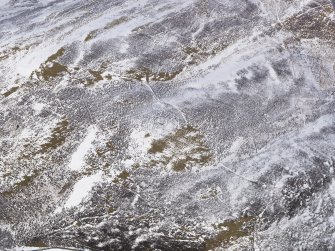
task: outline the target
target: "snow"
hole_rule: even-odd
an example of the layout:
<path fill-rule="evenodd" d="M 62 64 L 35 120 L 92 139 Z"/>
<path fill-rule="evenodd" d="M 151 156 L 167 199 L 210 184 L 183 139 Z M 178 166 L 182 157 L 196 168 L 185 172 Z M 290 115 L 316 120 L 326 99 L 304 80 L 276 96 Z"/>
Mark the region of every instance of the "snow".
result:
<path fill-rule="evenodd" d="M 72 191 L 70 195 L 66 201 L 63 206 L 58 207 L 54 212 L 55 214 L 63 212 L 62 211 L 62 209 L 67 208 L 71 208 L 77 206 L 86 198 L 93 187 L 94 185 L 100 181 L 102 176 L 102 172 L 100 171 L 95 174 L 90 176 L 85 177 L 78 181 L 74 186 Z"/>
<path fill-rule="evenodd" d="M 72 156 L 71 161 L 69 165 L 70 170 L 77 171 L 81 169 L 85 163 L 85 157 L 92 147 L 92 142 L 95 140 L 96 134 L 98 130 L 96 126 L 92 126 L 88 128 L 86 137 L 85 138 L 79 146 L 76 151 Z"/>
<path fill-rule="evenodd" d="M 68 248 L 52 248 L 48 249 L 36 247 L 17 247 L 13 249 L 16 251 L 35 251 L 40 250 L 57 251 L 69 251 L 78 250 L 73 248 L 66 249 Z"/>
<path fill-rule="evenodd" d="M 235 159 L 238 152 L 240 148 L 244 143 L 244 141 L 243 137 L 238 137 L 234 142 L 233 141 L 229 150 L 230 155 L 225 158 L 224 157 L 224 161 L 233 161 Z"/>
<path fill-rule="evenodd" d="M 35 103 L 32 108 L 34 109 L 37 114 L 39 114 L 43 109 L 46 105 L 42 103 Z"/>
<path fill-rule="evenodd" d="M 67 214 L 64 221 L 68 227 L 58 231 L 65 237 L 79 228 L 86 232 L 86 226 L 73 223 L 72 212 L 95 208 L 91 203 L 92 191 L 101 180 L 112 182 L 124 168 L 132 177 L 125 182 L 114 183 L 115 187 L 131 184 L 132 198 L 114 197 L 113 202 L 123 201 L 112 219 L 106 213 L 105 222 L 122 220 L 121 214 L 130 212 L 137 216 L 138 208 L 147 203 L 162 214 L 160 219 L 148 212 L 158 223 L 152 228 L 136 233 L 136 226 L 130 227 L 134 248 L 161 230 L 172 230 L 162 225 L 176 224 L 175 214 L 197 215 L 190 220 L 213 235 L 213 224 L 233 217 L 238 218 L 240 213 L 253 208 L 254 202 L 261 208 L 270 209 L 259 216 L 276 220 L 278 226 L 270 226 L 269 233 L 275 237 L 286 238 L 278 229 L 283 232 L 301 221 L 309 227 L 309 208 L 302 207 L 294 220 L 280 221 L 279 214 L 271 213 L 270 207 L 281 209 L 281 196 L 289 177 L 314 166 L 308 162 L 314 157 L 319 157 L 333 173 L 331 159 L 334 152 L 333 113 L 333 98 L 326 93 L 333 84 L 333 47 L 322 45 L 316 40 L 305 40 L 296 45 L 300 51 L 281 47 L 292 34 L 274 30 L 272 35 L 264 35 L 278 20 L 282 20 L 303 8 L 306 1 L 300 0 L 295 3 L 254 0 L 248 1 L 262 6 L 261 12 L 269 16 L 256 27 L 240 36 L 226 48 L 196 65 L 186 65 L 176 78 L 166 83 L 124 82 L 126 69 L 135 68 L 148 56 L 162 57 L 162 66 L 171 67 L 165 61 L 165 51 L 201 44 L 216 44 L 203 35 L 218 24 L 216 15 L 226 15 L 225 11 L 215 13 L 209 18 L 200 13 L 189 13 L 190 17 L 197 15 L 193 29 L 182 30 L 183 23 L 175 23 L 174 13 L 178 19 L 183 7 L 195 8 L 202 1 L 187 1 L 126 0 L 112 8 L 107 1 L 100 5 L 83 5 L 84 1 L 60 1 L 36 14 L 27 14 L 30 19 L 25 26 L 23 16 L 20 25 L 3 21 L 1 45 L 4 51 L 16 45 L 22 49 L 4 58 L 1 83 L 7 89 L 19 77 L 20 91 L 9 99 L 1 98 L 4 106 L 0 108 L 0 124 L 4 122 L 4 133 L 0 130 L 4 148 L 0 157 L 0 176 L 4 177 L 6 189 L 24 181 L 25 177 L 41 173 L 42 182 L 34 181 L 36 196 L 50 199 L 50 205 L 60 205 L 54 212 Z M 213 156 L 213 162 L 201 168 L 179 173 L 170 172 L 172 162 L 149 169 L 167 156 L 175 160 L 194 149 L 184 139 L 180 139 L 180 150 L 170 143 L 164 153 L 148 154 L 154 140 L 162 139 L 185 124 L 196 127 L 205 138 Z M 53 79 L 47 83 L 38 80 L 38 86 L 28 84 L 22 76 L 28 76 L 62 46 L 67 50 L 60 62 L 68 67 L 71 74 Z M 39 153 L 30 160 L 18 158 L 48 140 L 56 122 L 64 116 L 72 123 L 80 122 L 80 126 L 73 129 L 65 144 L 45 154 Z M 335 224 L 335 215 L 325 212 L 328 199 L 335 196 L 335 181 L 311 198 L 317 207 L 318 218 L 326 223 Z M 111 85 L 104 82 L 92 87 L 76 86 L 90 69 L 98 69 L 101 62 L 106 62 L 108 66 L 102 76 L 112 75 Z M 88 159 L 99 146 L 103 147 L 106 142 L 116 142 L 115 151 L 108 151 L 98 158 L 96 165 L 101 168 L 109 167 L 110 176 L 97 171 L 87 174 Z M 33 1 L 16 1 L 17 5 L 0 11 L 1 21 L 10 18 L 26 8 Z M 77 111 L 82 103 L 78 96 L 92 105 L 92 119 L 97 125 L 87 125 L 88 120 L 81 121 Z M 133 29 L 145 24 L 144 35 L 151 35 L 156 46 L 141 53 L 142 43 L 133 39 L 143 34 Z M 28 217 L 13 230 L 20 230 L 21 224 L 32 237 L 35 217 Z M 273 63 L 283 60 L 293 73 L 281 77 Z M 267 72 L 266 80 L 258 82 L 254 80 L 254 65 Z M 107 24 L 126 15 L 128 20 L 108 29 L 103 29 Z M 51 104 L 53 113 L 30 118 L 25 115 L 38 114 Z M 28 189 L 17 190 L 23 203 L 31 197 Z M 268 244 L 268 249 L 274 249 L 277 241 L 265 236 L 262 241 Z M 64 193 L 59 192 L 68 182 L 64 177 L 72 177 L 71 188 Z M 300 227 L 301 233 L 313 240 L 320 238 Z M 251 81 L 243 88 L 236 82 L 242 76 Z M 214 191 L 215 195 L 203 203 L 200 195 Z M 320 76 L 328 75 L 326 80 L 320 80 L 311 67 L 320 68 Z M 87 34 L 98 29 L 97 36 L 88 41 L 84 41 Z M 208 1 L 208 8 L 217 3 L 230 5 L 229 1 Z M 4 210 L 16 210 L 10 198 Z M 118 240 L 109 239 L 97 245 L 103 247 Z M 36 7 L 50 3 L 55 0 L 36 1 Z M 55 215 L 44 215 L 42 209 L 41 220 L 48 216 L 52 223 Z M 23 247 L 15 250 L 38 250 L 41 248 Z M 50 163 L 57 156 L 65 156 L 58 162 Z M 319 59 L 321 63 L 310 62 L 310 56 Z M 0 0 L 0 10 L 5 5 L 8 1 Z M 91 228 L 100 228 L 93 219 Z M 177 57 L 170 62 L 182 63 Z M 23 125 L 14 131 L 17 122 Z M 43 184 L 50 177 L 47 189 Z M 113 54 L 117 50 L 126 55 Z M 17 242 L 22 238 L 13 234 Z M 180 34 L 186 34 L 185 39 L 180 39 Z M 261 243 L 257 249 L 266 249 Z M 192 41 L 187 35 L 193 32 Z M 53 167 L 49 174 L 48 165 Z M 94 235 L 90 239 L 99 240 Z M 129 98 L 132 102 L 125 102 Z"/>
<path fill-rule="evenodd" d="M 7 4 L 11 1 L 7 0 L 0 0 L 0 6 L 8 5 Z"/>
<path fill-rule="evenodd" d="M 68 208 L 74 207 L 80 204 L 82 201 L 88 194 L 95 184 L 101 180 L 102 172 L 99 172 L 95 174 L 94 175 L 82 178 L 81 180 L 76 183 L 71 194 L 65 204 L 65 207 Z"/>
<path fill-rule="evenodd" d="M 24 56 L 18 61 L 15 69 L 16 73 L 26 77 L 30 76 L 32 72 L 36 69 L 38 69 L 41 64 L 47 60 L 50 55 L 52 55 L 59 50 L 62 46 L 57 44 L 58 45 L 54 45 L 50 44 L 49 46 L 40 46 L 36 47 L 33 51 L 33 53 L 29 53 L 28 55 Z"/>

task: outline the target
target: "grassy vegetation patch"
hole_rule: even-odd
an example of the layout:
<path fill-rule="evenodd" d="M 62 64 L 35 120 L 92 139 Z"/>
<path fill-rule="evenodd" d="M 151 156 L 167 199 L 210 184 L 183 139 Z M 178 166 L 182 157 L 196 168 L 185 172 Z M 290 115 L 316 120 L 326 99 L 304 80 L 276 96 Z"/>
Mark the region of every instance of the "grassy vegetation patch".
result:
<path fill-rule="evenodd" d="M 50 55 L 46 61 L 47 62 L 45 63 L 50 62 L 57 60 L 62 56 L 64 55 L 65 51 L 65 49 L 64 48 L 60 48 L 55 54 L 52 54 L 51 57 Z"/>
<path fill-rule="evenodd" d="M 36 238 L 32 240 L 25 246 L 30 247 L 45 248 L 49 247 L 48 246 L 46 243 L 41 240 L 40 240 Z"/>
<path fill-rule="evenodd" d="M 62 73 L 69 72 L 67 67 L 57 62 L 58 59 L 63 56 L 65 52 L 65 48 L 60 48 L 56 53 L 49 56 L 47 60 L 42 64 L 41 65 L 39 69 L 35 71 L 31 74 L 31 78 L 35 73 L 38 79 L 42 79 L 48 81 L 51 79 L 56 77 L 62 75 Z"/>
<path fill-rule="evenodd" d="M 38 76 L 43 78 L 43 79 L 47 81 L 51 79 L 52 78 L 56 77 L 60 75 L 64 72 L 68 72 L 68 71 L 67 67 L 58 63 L 52 63 L 52 65 L 50 66 L 42 66 L 41 69 L 40 73 L 37 74 Z"/>
<path fill-rule="evenodd" d="M 154 140 L 152 143 L 151 148 L 147 151 L 151 154 L 162 153 L 167 146 L 167 142 L 166 142 L 163 140 Z"/>
<path fill-rule="evenodd" d="M 93 78 L 87 78 L 85 82 L 85 86 L 87 87 L 92 86 L 96 83 L 104 79 L 102 75 L 103 74 L 103 70 L 95 70 L 97 71 L 89 69 L 88 71 Z"/>
<path fill-rule="evenodd" d="M 37 171 L 36 173 L 35 171 L 34 173 L 30 175 L 25 175 L 22 180 L 23 181 L 18 182 L 13 188 L 8 191 L 7 191 L 0 193 L 1 194 L 4 196 L 9 197 L 30 186 L 31 184 L 38 175 Z"/>
<path fill-rule="evenodd" d="M 212 158 L 212 155 L 208 147 L 205 142 L 204 137 L 197 129 L 189 125 L 179 129 L 163 138 L 154 140 L 152 141 L 151 146 L 148 151 L 148 153 L 152 158 L 149 165 L 152 166 L 169 166 L 173 171 L 178 172 L 184 171 L 193 166 L 203 166 L 211 162 Z"/>
<path fill-rule="evenodd" d="M 168 81 L 173 80 L 176 76 L 182 72 L 182 69 L 177 70 L 172 72 L 154 72 L 148 68 L 144 67 L 140 67 L 142 68 L 135 69 L 131 69 L 126 71 L 126 78 L 133 79 L 140 81 L 145 80 L 146 82 L 155 81 Z"/>
<path fill-rule="evenodd" d="M 223 247 L 227 245 L 231 242 L 236 240 L 242 237 L 244 237 L 248 236 L 253 232 L 254 226 L 255 217 L 248 216 L 244 216 L 233 220 L 229 220 L 219 224 L 216 227 L 219 231 L 214 237 L 206 240 L 205 243 L 205 249 L 206 251 L 213 250 L 219 247 Z"/>
<path fill-rule="evenodd" d="M 52 131 L 51 135 L 48 141 L 48 142 L 45 143 L 41 145 L 41 152 L 43 153 L 56 149 L 65 143 L 66 137 L 68 133 L 70 130 L 69 126 L 69 122 L 66 120 L 61 120 Z"/>
<path fill-rule="evenodd" d="M 4 95 L 2 96 L 7 97 L 11 95 L 16 92 L 19 88 L 20 87 L 13 87 L 11 88 L 6 92 L 2 94 Z"/>
<path fill-rule="evenodd" d="M 97 36 L 98 32 L 98 30 L 94 30 L 94 31 L 89 32 L 85 38 L 84 41 L 86 42 L 90 40 L 91 40 Z"/>
<path fill-rule="evenodd" d="M 128 180 L 130 176 L 130 173 L 127 171 L 125 170 L 121 172 L 113 181 L 115 183 L 122 183 L 124 181 Z"/>
<path fill-rule="evenodd" d="M 18 52 L 27 50 L 31 47 L 28 45 L 23 47 L 15 46 L 4 51 L 0 52 L 0 61 L 3 60 L 7 59 L 8 58 L 12 55 L 14 55 Z"/>
<path fill-rule="evenodd" d="M 335 22 L 330 19 L 329 16 L 333 11 L 331 5 L 327 5 L 322 8 L 316 8 L 312 10 L 304 12 L 300 12 L 287 19 L 283 22 L 277 26 L 277 27 L 286 31 L 293 32 L 294 36 L 300 39 L 308 39 L 319 38 L 323 40 L 330 41 L 335 41 Z"/>

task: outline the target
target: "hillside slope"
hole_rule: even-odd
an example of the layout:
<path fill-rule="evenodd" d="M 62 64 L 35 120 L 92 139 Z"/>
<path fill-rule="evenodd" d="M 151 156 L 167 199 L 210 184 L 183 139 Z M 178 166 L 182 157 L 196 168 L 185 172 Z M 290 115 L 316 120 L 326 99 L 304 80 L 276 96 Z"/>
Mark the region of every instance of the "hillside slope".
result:
<path fill-rule="evenodd" d="M 335 21 L 330 1 L 282 0 L 184 0 L 99 0 L 46 0 L 2 0 L 0 4 L 0 250 L 22 250 L 26 247 L 70 247 L 94 250 L 334 250 L 335 150 Z"/>

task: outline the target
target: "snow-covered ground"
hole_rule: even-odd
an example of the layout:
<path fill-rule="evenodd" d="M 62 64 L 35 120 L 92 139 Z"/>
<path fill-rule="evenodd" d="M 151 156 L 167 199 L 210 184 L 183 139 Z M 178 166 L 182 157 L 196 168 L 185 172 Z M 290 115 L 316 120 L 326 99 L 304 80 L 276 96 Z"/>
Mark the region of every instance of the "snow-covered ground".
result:
<path fill-rule="evenodd" d="M 330 2 L 325 0 L 276 1 L 272 0 L 166 0 L 78 1 L 0 0 L 0 250 L 41 250 L 52 247 L 86 250 L 334 250 L 334 236 L 335 100 L 335 23 Z"/>

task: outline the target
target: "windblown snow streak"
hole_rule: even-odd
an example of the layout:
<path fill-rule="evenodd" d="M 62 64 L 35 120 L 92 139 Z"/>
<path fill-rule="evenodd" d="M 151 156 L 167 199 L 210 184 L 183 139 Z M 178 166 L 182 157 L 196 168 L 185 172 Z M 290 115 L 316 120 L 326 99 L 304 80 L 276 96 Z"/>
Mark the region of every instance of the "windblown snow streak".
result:
<path fill-rule="evenodd" d="M 7 0 L 0 3 L 0 250 L 17 250 L 62 247 L 98 250 L 334 250 L 335 147 L 335 23 L 331 1 L 283 0 L 164 0 L 67 0 Z"/>

